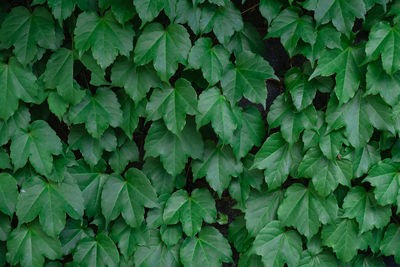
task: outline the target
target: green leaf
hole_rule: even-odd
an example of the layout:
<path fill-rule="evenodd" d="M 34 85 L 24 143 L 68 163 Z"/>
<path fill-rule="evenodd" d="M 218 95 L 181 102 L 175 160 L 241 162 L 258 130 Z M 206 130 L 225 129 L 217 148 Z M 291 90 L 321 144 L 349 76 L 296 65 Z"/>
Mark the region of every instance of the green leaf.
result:
<path fill-rule="evenodd" d="M 52 155 L 59 155 L 62 151 L 62 146 L 59 138 L 54 131 L 45 121 L 37 120 L 30 125 L 28 129 L 19 129 L 12 138 L 10 150 L 11 150 L 11 158 L 14 165 L 14 170 L 20 169 L 22 167 L 26 164 L 28 159 L 37 172 L 44 175 L 50 174 L 53 166 L 53 160 Z"/>
<path fill-rule="evenodd" d="M 133 101 L 137 104 L 144 98 L 145 98 L 151 87 L 152 88 L 162 87 L 162 84 L 153 68 L 148 65 L 141 67 L 136 66 L 133 62 L 126 59 L 121 60 L 117 60 L 114 64 L 111 71 L 111 78 L 113 85 L 118 86 L 124 88 L 126 93 L 131 97 Z"/>
<path fill-rule="evenodd" d="M 152 208 L 158 206 L 156 193 L 148 178 L 139 170 L 135 168 L 131 168 L 125 172 L 125 180 L 116 175 L 110 176 L 104 185 L 101 198 L 101 202 L 102 212 L 106 219 L 106 224 L 115 219 L 116 219 L 120 213 L 127 223 L 132 227 L 136 227 L 140 226 L 144 219 L 144 207 Z"/>
<path fill-rule="evenodd" d="M 193 120 L 188 120 L 182 132 L 178 135 L 174 134 L 167 129 L 161 121 L 153 122 L 145 139 L 145 143 L 144 148 L 146 152 L 145 154 L 145 158 L 152 157 L 156 157 L 160 156 L 161 161 L 166 171 L 173 176 L 175 176 L 182 172 L 189 157 L 196 159 L 200 158 L 203 153 L 204 145 L 200 133 L 196 131 Z"/>
<path fill-rule="evenodd" d="M 219 90 L 215 87 L 212 87 L 200 93 L 198 105 L 199 113 L 196 117 L 196 123 L 198 128 L 211 122 L 212 127 L 217 134 L 224 143 L 229 143 L 233 136 L 234 131 L 237 127 L 236 119 L 231 107 L 226 100 L 225 96 L 220 94 Z"/>
<path fill-rule="evenodd" d="M 160 0 L 133 0 L 133 2 L 135 6 L 139 16 L 142 21 L 142 25 L 146 24 L 145 23 L 153 21 L 158 15 L 160 13 L 164 6 L 164 1 Z"/>
<path fill-rule="evenodd" d="M 162 225 L 160 229 L 161 238 L 164 243 L 169 247 L 176 245 L 180 240 L 182 236 L 182 227 L 178 224 L 176 225 Z"/>
<path fill-rule="evenodd" d="M 7 173 L 0 173 L 0 211 L 7 215 L 12 216 L 15 210 L 16 202 L 17 202 L 18 192 L 17 183 L 14 177 Z"/>
<path fill-rule="evenodd" d="M 82 194 L 78 186 L 72 181 L 65 180 L 61 183 L 54 184 L 45 182 L 37 176 L 34 176 L 24 182 L 18 198 L 16 209 L 16 214 L 20 225 L 33 220 L 38 216 L 44 231 L 51 236 L 56 236 L 61 232 L 65 225 L 66 212 L 71 217 L 78 220 L 83 216 L 84 206 Z"/>
<path fill-rule="evenodd" d="M 61 22 L 69 17 L 72 13 L 74 11 L 77 0 L 47 0 L 47 2 L 52 11 L 54 17 Z"/>
<path fill-rule="evenodd" d="M 186 123 L 186 115 L 195 115 L 197 110 L 197 94 L 190 82 L 185 79 L 179 79 L 175 82 L 174 89 L 166 85 L 166 88 L 154 90 L 148 103 L 146 108 L 147 114 L 147 120 L 152 120 L 154 121 L 163 118 L 166 127 L 177 136 L 182 131 Z"/>
<path fill-rule="evenodd" d="M 329 195 L 330 193 L 336 189 L 339 183 L 346 186 L 351 186 L 350 182 L 352 178 L 352 162 L 346 159 L 340 159 L 330 160 L 323 156 L 321 152 L 318 148 L 310 148 L 305 155 L 303 159 L 298 168 L 298 172 L 299 176 L 308 178 L 312 178 L 312 182 L 316 190 L 320 195 L 325 197 Z"/>
<path fill-rule="evenodd" d="M 200 231 L 203 221 L 210 224 L 216 222 L 217 212 L 215 206 L 215 202 L 210 192 L 206 189 L 195 189 L 189 197 L 187 192 L 183 190 L 179 190 L 173 193 L 166 202 L 163 214 L 164 223 L 169 224 L 175 224 L 180 221 L 182 223 L 182 227 L 185 234 L 191 237 L 195 236 Z"/>
<path fill-rule="evenodd" d="M 369 63 L 367 68 L 366 79 L 366 93 L 374 95 L 379 94 L 383 99 L 387 103 L 392 106 L 399 102 L 400 96 L 400 73 L 398 72 L 391 75 L 387 74 L 384 70 L 379 62 L 375 61 L 376 62 Z"/>
<path fill-rule="evenodd" d="M 191 46 L 191 42 L 187 30 L 182 25 L 176 24 L 171 24 L 165 29 L 160 23 L 151 23 L 145 27 L 143 31 L 139 37 L 134 50 L 134 59 L 137 65 L 144 65 L 152 61 L 155 69 L 158 73 L 162 81 L 167 81 L 175 73 L 178 67 L 178 63 L 185 64 Z"/>
<path fill-rule="evenodd" d="M 322 239 L 323 244 L 327 246 L 332 248 L 338 258 L 344 262 L 347 262 L 354 258 L 357 254 L 357 250 L 361 248 L 361 244 L 360 237 L 358 234 L 358 228 L 356 223 L 354 220 L 346 219 L 340 219 L 333 224 L 329 224 L 324 226 L 321 233 Z"/>
<path fill-rule="evenodd" d="M 238 252 L 243 252 L 247 250 L 251 245 L 253 240 L 252 240 L 251 236 L 248 235 L 248 232 L 246 228 L 246 221 L 244 220 L 244 216 L 237 216 L 234 221 L 229 224 L 228 231 L 228 238 L 229 242 L 233 243 L 235 248 Z"/>
<path fill-rule="evenodd" d="M 367 144 L 366 146 L 359 148 L 354 150 L 354 155 L 352 160 L 353 164 L 353 171 L 354 177 L 360 177 L 364 174 L 366 174 L 371 167 L 379 161 L 380 161 L 381 157 L 379 152 L 375 146 Z"/>
<path fill-rule="evenodd" d="M 255 156 L 254 163 L 252 168 L 263 169 L 265 170 L 265 179 L 270 189 L 274 189 L 280 187 L 288 177 L 289 173 L 295 173 L 302 157 L 301 145 L 297 143 L 291 146 L 283 139 L 281 133 L 275 133 L 269 136 Z"/>
<path fill-rule="evenodd" d="M 119 103 L 116 96 L 111 89 L 103 87 L 98 89 L 93 97 L 87 93 L 81 102 L 71 107 L 68 114 L 69 119 L 73 124 L 84 123 L 87 130 L 90 135 L 97 139 L 101 137 L 105 131 L 109 126 L 116 127 L 120 125 L 122 121 L 122 114 Z"/>
<path fill-rule="evenodd" d="M 364 52 L 362 47 L 353 47 L 349 46 L 342 50 L 338 49 L 326 50 L 321 54 L 317 67 L 312 74 L 309 79 L 311 79 L 319 75 L 324 76 L 328 76 L 336 74 L 336 84 L 334 89 L 335 93 L 341 104 L 348 102 L 356 93 L 359 87 L 362 76 L 362 72 L 359 67 L 364 56 Z"/>
<path fill-rule="evenodd" d="M 86 164 L 83 160 L 78 160 L 77 165 L 72 167 L 68 169 L 68 173 L 72 178 L 76 180 L 79 187 L 82 193 L 83 199 L 84 199 L 85 215 L 91 218 L 99 214 L 100 214 L 100 207 L 101 195 L 103 188 L 105 182 L 109 179 L 109 175 L 104 173 L 106 168 L 105 162 L 100 162 L 97 166 L 91 167 Z"/>
<path fill-rule="evenodd" d="M 374 25 L 371 29 L 368 42 L 366 44 L 365 52 L 368 60 L 375 60 L 381 55 L 382 62 L 383 68 L 387 73 L 391 75 L 400 69 L 400 51 L 396 44 L 400 41 L 400 34 L 398 25 L 391 27 L 388 22 L 380 22 Z"/>
<path fill-rule="evenodd" d="M 389 204 L 396 204 L 399 195 L 400 183 L 400 173 L 399 175 L 400 168 L 400 164 L 396 162 L 392 162 L 389 158 L 379 162 L 370 169 L 367 176 L 364 180 L 370 183 L 374 187 L 374 193 L 375 197 L 379 204 L 383 206 Z"/>
<path fill-rule="evenodd" d="M 115 173 L 119 174 L 123 172 L 125 168 L 128 164 L 130 162 L 138 161 L 139 159 L 139 152 L 136 143 L 133 141 L 129 141 L 125 143 L 115 151 L 112 153 L 109 159 L 109 164 Z"/>
<path fill-rule="evenodd" d="M 46 65 L 46 70 L 44 75 L 44 79 L 45 83 L 48 88 L 56 88 L 59 95 L 62 96 L 65 101 L 69 103 L 76 104 L 80 102 L 84 96 L 84 91 L 80 90 L 77 90 L 74 84 L 74 78 L 73 69 L 74 59 L 73 52 L 65 48 L 60 48 L 52 54 L 49 60 Z"/>
<path fill-rule="evenodd" d="M 251 191 L 250 195 L 245 204 L 246 209 L 245 212 L 246 227 L 248 231 L 250 236 L 255 237 L 259 232 L 266 225 L 272 221 L 277 219 L 277 211 L 279 206 L 283 199 L 283 191 L 279 190 L 264 192 L 266 191 Z"/>
<path fill-rule="evenodd" d="M 59 95 L 55 92 L 50 92 L 47 99 L 49 110 L 54 114 L 55 114 L 60 121 L 62 120 L 64 114 L 66 113 L 69 106 L 69 104 Z"/>
<path fill-rule="evenodd" d="M 286 226 L 294 226 L 298 231 L 309 239 L 317 233 L 322 222 L 324 224 L 332 222 L 337 218 L 338 206 L 335 199 L 332 195 L 328 198 L 324 198 L 318 195 L 316 191 L 312 188 L 307 188 L 301 184 L 295 183 L 290 186 L 285 193 L 285 198 L 279 207 L 278 212 L 278 217 L 282 224 Z"/>
<path fill-rule="evenodd" d="M 201 69 L 204 77 L 209 83 L 210 85 L 214 85 L 216 83 L 221 80 L 225 68 L 229 62 L 229 54 L 223 46 L 219 45 L 213 46 L 212 40 L 207 37 L 201 37 L 196 41 L 194 46 L 191 49 L 188 57 L 188 61 L 189 67 L 196 69 Z"/>
<path fill-rule="evenodd" d="M 247 51 L 245 51 L 236 56 L 236 66 L 229 64 L 221 81 L 221 85 L 224 93 L 231 103 L 232 105 L 239 101 L 243 96 L 252 102 L 262 104 L 265 109 L 266 105 L 267 91 L 265 80 L 268 79 L 278 79 L 269 63 L 260 56 Z"/>
<path fill-rule="evenodd" d="M 190 237 L 186 238 L 182 245 L 180 249 L 180 258 L 182 263 L 186 266 L 200 267 L 201 266 L 220 266 L 224 262 L 232 262 L 232 252 L 228 242 L 221 234 L 219 231 L 212 227 L 207 226 L 202 229 L 197 237 Z"/>
<path fill-rule="evenodd" d="M 313 21 L 311 17 L 306 15 L 301 17 L 299 17 L 296 9 L 287 8 L 281 12 L 272 22 L 269 28 L 267 37 L 279 37 L 283 45 L 288 52 L 290 57 L 294 55 L 299 39 L 301 39 L 305 42 L 312 45 L 316 42 L 317 34 L 313 24 Z"/>
<path fill-rule="evenodd" d="M 6 120 L 17 111 L 19 105 L 18 100 L 20 99 L 26 102 L 35 102 L 35 98 L 39 93 L 39 89 L 37 83 L 37 79 L 29 69 L 24 67 L 14 58 L 10 58 L 7 64 L 0 62 L 0 78 L 1 76 L 0 85 L 0 119 Z"/>
<path fill-rule="evenodd" d="M 193 162 L 192 165 L 194 181 L 200 178 L 205 177 L 210 186 L 218 193 L 219 197 L 221 197 L 222 193 L 229 185 L 232 176 L 238 177 L 242 171 L 243 167 L 241 161 L 236 161 L 232 150 L 229 145 L 221 146 L 216 146 L 211 142 L 206 142 L 204 153 L 202 160 Z"/>
<path fill-rule="evenodd" d="M 118 100 L 121 105 L 122 117 L 122 122 L 120 126 L 128 138 L 132 140 L 133 134 L 137 127 L 139 122 L 139 117 L 143 117 L 145 113 L 145 108 L 147 100 L 143 100 L 140 102 L 135 104 L 123 91 L 118 91 L 117 94 Z"/>
<path fill-rule="evenodd" d="M 344 199 L 343 206 L 344 211 L 344 215 L 350 218 L 355 218 L 359 225 L 360 233 L 362 233 L 373 229 L 374 228 L 382 228 L 388 224 L 390 220 L 391 214 L 391 210 L 389 206 L 380 206 L 377 204 L 373 194 L 368 192 L 362 187 L 356 186 L 349 191 Z"/>
<path fill-rule="evenodd" d="M 204 7 L 201 11 L 200 28 L 202 33 L 210 33 L 212 30 L 220 43 L 225 44 L 234 33 L 243 29 L 243 21 L 240 12 L 236 7 L 234 3 L 230 1 L 227 1 L 226 5 L 222 7 L 216 7 L 212 5 L 208 5 Z"/>
<path fill-rule="evenodd" d="M 165 170 L 160 160 L 155 158 L 150 157 L 146 159 L 146 160 L 143 166 L 143 171 L 151 181 L 158 195 L 170 194 L 174 191 L 176 178 L 180 176 L 173 177 Z"/>
<path fill-rule="evenodd" d="M 76 247 L 79 241 L 84 238 L 91 236 L 94 236 L 93 231 L 91 228 L 85 229 L 85 225 L 80 221 L 75 220 L 71 219 L 68 219 L 65 226 L 64 230 L 60 233 L 60 239 L 62 246 L 62 251 L 64 255 L 70 254 Z"/>
<path fill-rule="evenodd" d="M 120 259 L 119 254 L 117 248 L 111 238 L 104 234 L 98 234 L 95 238 L 91 237 L 84 238 L 79 242 L 77 247 L 73 255 L 73 260 L 82 266 L 95 267 L 101 267 L 105 266 L 114 267 L 118 266 Z"/>
<path fill-rule="evenodd" d="M 55 50 L 60 44 L 60 38 L 56 34 L 54 22 L 50 13 L 45 7 L 39 7 L 35 8 L 32 13 L 26 8 L 22 6 L 19 6 L 14 8 L 9 12 L 1 26 L 0 33 L 0 42 L 7 48 L 14 46 L 14 52 L 18 60 L 25 65 L 32 62 L 34 59 L 40 53 L 40 48 Z"/>
<path fill-rule="evenodd" d="M 249 51 L 257 54 L 263 56 L 265 53 L 265 48 L 263 40 L 257 30 L 252 24 L 248 23 L 244 23 L 244 28 L 240 31 L 236 32 L 231 38 L 229 42 L 225 45 L 227 49 L 231 52 L 235 53 L 235 55 L 239 55 L 242 51 Z"/>
<path fill-rule="evenodd" d="M 83 157 L 88 164 L 92 166 L 96 165 L 99 161 L 103 153 L 103 150 L 110 152 L 115 150 L 117 145 L 117 141 L 112 129 L 106 130 L 100 139 L 96 139 L 89 135 L 83 126 L 78 126 L 72 127 L 68 136 L 68 143 L 72 150 L 78 150 L 82 153 Z"/>
<path fill-rule="evenodd" d="M 327 252 L 323 252 L 316 255 L 314 255 L 308 251 L 303 251 L 298 267 L 317 267 L 319 266 L 334 267 L 338 266 L 338 262 L 337 260 L 331 253 Z"/>
<path fill-rule="evenodd" d="M 260 1 L 259 10 L 260 12 L 263 17 L 267 19 L 269 25 L 270 23 L 271 25 L 272 20 L 276 18 L 278 16 L 282 6 L 282 1 L 268 0 L 262 0 Z"/>
<path fill-rule="evenodd" d="M 76 27 L 74 31 L 74 36 L 75 48 L 82 53 L 90 49 L 91 49 L 94 59 L 96 59 L 99 65 L 104 69 L 114 62 L 115 58 L 120 54 L 128 57 L 133 48 L 133 42 L 134 32 L 131 25 L 127 24 L 122 27 L 114 18 L 111 12 L 107 11 L 103 17 L 100 17 L 96 14 L 92 12 L 84 12 L 79 15 L 77 19 Z"/>
<path fill-rule="evenodd" d="M 271 221 L 259 232 L 253 244 L 253 248 L 256 254 L 261 256 L 263 262 L 265 266 L 271 266 L 275 267 L 282 266 L 286 263 L 291 267 L 297 265 L 299 261 L 302 250 L 302 245 L 301 238 L 296 231 L 291 230 L 287 231 L 282 227 L 279 221 Z"/>
<path fill-rule="evenodd" d="M 383 254 L 384 255 L 389 256 L 394 255 L 394 257 L 397 263 L 400 262 L 400 250 L 398 244 L 400 240 L 400 228 L 398 225 L 391 223 L 386 230 L 385 233 L 383 240 L 381 242 L 380 249 Z"/>
<path fill-rule="evenodd" d="M 46 235 L 37 222 L 30 225 L 22 225 L 19 227 L 14 229 L 10 235 L 7 242 L 7 248 L 9 252 L 7 254 L 7 261 L 12 265 L 19 263 L 23 266 L 42 267 L 45 261 L 45 257 L 51 260 L 57 259 L 62 257 L 60 241 L 59 243 L 58 239 L 52 238 Z"/>

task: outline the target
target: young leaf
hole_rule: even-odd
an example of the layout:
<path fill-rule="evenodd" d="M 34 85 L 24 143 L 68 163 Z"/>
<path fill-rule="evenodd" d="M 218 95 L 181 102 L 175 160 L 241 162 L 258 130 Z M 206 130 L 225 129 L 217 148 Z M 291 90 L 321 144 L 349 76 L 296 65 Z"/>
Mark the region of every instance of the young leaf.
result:
<path fill-rule="evenodd" d="M 291 230 L 287 231 L 284 230 L 279 221 L 271 221 L 259 232 L 253 244 L 253 248 L 257 255 L 260 255 L 265 266 L 283 266 L 285 262 L 290 266 L 297 266 L 298 262 L 299 262 L 302 249 L 302 245 L 301 238 L 296 231 Z"/>
<path fill-rule="evenodd" d="M 203 157 L 201 161 L 195 161 L 192 165 L 194 180 L 205 177 L 210 186 L 218 193 L 220 198 L 223 192 L 229 185 L 232 176 L 238 177 L 242 170 L 242 163 L 236 161 L 234 156 L 232 150 L 229 145 L 221 146 L 216 146 L 211 142 L 207 142 L 205 148 Z"/>
<path fill-rule="evenodd" d="M 177 135 L 182 131 L 186 123 L 186 115 L 195 115 L 197 111 L 197 94 L 190 82 L 185 79 L 179 79 L 175 82 L 174 89 L 166 85 L 166 88 L 154 90 L 148 103 L 146 108 L 147 114 L 147 120 L 152 120 L 154 121 L 163 118 L 166 126 L 171 132 Z"/>
<path fill-rule="evenodd" d="M 221 234 L 219 231 L 212 227 L 207 226 L 202 229 L 197 237 L 190 237 L 186 238 L 182 245 L 180 249 L 180 257 L 181 261 L 185 266 L 189 266 L 198 267 L 210 265 L 211 266 L 220 266 L 222 262 L 232 262 L 232 252 L 228 242 Z"/>
<path fill-rule="evenodd" d="M 53 160 L 52 155 L 59 155 L 62 151 L 62 146 L 59 138 L 54 131 L 45 121 L 37 120 L 30 125 L 28 129 L 19 129 L 12 138 L 11 148 L 10 146 L 11 153 L 11 157 L 15 170 L 19 169 L 25 165 L 28 159 L 37 172 L 44 175 L 50 174 L 53 166 Z"/>
<path fill-rule="evenodd" d="M 116 96 L 111 89 L 103 87 L 98 89 L 93 97 L 87 93 L 81 102 L 71 107 L 68 114 L 69 119 L 73 124 L 84 123 L 87 130 L 90 135 L 97 139 L 99 139 L 110 125 L 116 127 L 120 125 L 122 121 L 122 114 L 119 103 Z"/>
<path fill-rule="evenodd" d="M 134 59 L 137 65 L 144 65 L 152 61 L 155 69 L 163 81 L 167 81 L 176 71 L 179 63 L 185 64 L 191 46 L 191 42 L 187 30 L 182 25 L 176 24 L 171 24 L 165 29 L 160 23 L 151 23 L 145 27 L 138 39 L 134 52 Z"/>
<path fill-rule="evenodd" d="M 267 91 L 265 80 L 270 79 L 278 79 L 269 63 L 260 56 L 247 51 L 245 51 L 236 56 L 236 66 L 229 64 L 221 81 L 221 85 L 224 93 L 231 103 L 233 105 L 240 100 L 243 96 L 252 102 L 262 104 L 265 109 L 266 105 Z"/>
<path fill-rule="evenodd" d="M 79 15 L 74 33 L 75 48 L 82 53 L 90 49 L 91 49 L 93 56 L 102 68 L 104 69 L 114 62 L 115 58 L 120 54 L 128 57 L 133 48 L 133 42 L 134 32 L 131 25 L 127 24 L 122 27 L 114 18 L 111 12 L 107 11 L 103 17 L 100 17 L 96 14 L 92 12 L 84 12 Z"/>
<path fill-rule="evenodd" d="M 65 225 L 66 212 L 71 217 L 77 220 L 82 218 L 84 210 L 84 201 L 80 189 L 73 181 L 65 180 L 61 183 L 54 184 L 45 182 L 37 176 L 33 176 L 23 184 L 18 200 L 16 208 L 16 214 L 20 225 L 33 220 L 38 216 L 44 231 L 51 236 L 56 236 L 61 232 Z"/>
<path fill-rule="evenodd" d="M 167 201 L 165 205 L 163 216 L 164 223 L 169 224 L 176 224 L 179 220 L 182 224 L 184 233 L 191 237 L 195 236 L 200 231 L 203 220 L 207 223 L 214 223 L 216 219 L 217 213 L 215 206 L 215 202 L 209 191 L 205 189 L 195 189 L 189 197 L 187 192 L 183 190 L 179 190 L 173 193 Z"/>
<path fill-rule="evenodd" d="M 30 225 L 22 225 L 19 227 L 14 229 L 10 235 L 7 242 L 7 248 L 9 252 L 7 255 L 7 260 L 10 264 L 15 265 L 19 263 L 23 266 L 39 267 L 44 265 L 45 257 L 51 260 L 59 259 L 62 256 L 60 243 L 58 239 L 47 236 L 38 223 L 34 223 Z"/>

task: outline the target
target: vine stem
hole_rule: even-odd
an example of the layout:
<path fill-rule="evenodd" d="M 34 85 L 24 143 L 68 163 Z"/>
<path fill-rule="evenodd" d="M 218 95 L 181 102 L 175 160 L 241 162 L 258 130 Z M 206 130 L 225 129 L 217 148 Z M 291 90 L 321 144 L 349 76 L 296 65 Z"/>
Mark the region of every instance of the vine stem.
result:
<path fill-rule="evenodd" d="M 242 14 L 247 13 L 249 11 L 250 11 L 258 6 L 259 6 L 260 3 L 258 3 L 254 5 L 240 13 Z"/>

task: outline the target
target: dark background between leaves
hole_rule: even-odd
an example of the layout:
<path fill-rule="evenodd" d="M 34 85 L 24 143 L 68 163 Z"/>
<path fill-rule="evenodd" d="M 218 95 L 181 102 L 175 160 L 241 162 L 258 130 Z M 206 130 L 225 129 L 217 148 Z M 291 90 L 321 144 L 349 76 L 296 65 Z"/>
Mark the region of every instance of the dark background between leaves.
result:
<path fill-rule="evenodd" d="M 259 104 L 255 104 L 243 98 L 239 103 L 240 106 L 245 107 L 252 105 L 256 106 L 261 113 L 266 126 L 267 136 L 275 132 L 268 129 L 267 116 L 269 110 L 275 98 L 285 91 L 283 80 L 285 74 L 291 67 L 300 66 L 304 63 L 305 59 L 302 55 L 296 55 L 291 60 L 280 42 L 279 38 L 269 38 L 264 40 L 265 50 L 264 57 L 273 68 L 280 81 L 268 80 L 266 84 L 268 95 L 266 102 L 266 110 Z M 254 26 L 262 37 L 266 36 L 268 29 L 265 18 L 262 17 L 258 8 L 259 4 L 259 0 L 247 0 L 243 5 L 241 0 L 232 0 L 240 11 L 244 22 L 248 22 Z M 212 225 L 216 228 L 227 238 L 229 224 L 240 214 L 239 210 L 231 209 L 236 203 L 226 190 L 220 200 L 214 191 L 214 197 L 218 213 L 222 213 L 228 215 L 228 223 L 221 225 L 217 223 Z M 67 126 L 58 120 L 56 116 L 48 111 L 47 103 L 40 105 L 35 105 L 31 110 L 32 114 L 47 121 L 61 139 L 66 143 L 68 138 L 69 131 Z M 141 168 L 144 162 L 143 158 L 144 154 L 144 140 L 152 122 L 145 123 L 144 119 L 140 118 L 138 128 L 134 134 L 134 140 L 138 146 L 140 155 L 139 162 L 132 163 L 126 168 L 133 167 Z M 196 188 L 208 188 L 210 192 L 213 192 L 205 180 L 201 179 L 193 183 L 191 172 L 187 171 L 187 179 L 185 188 L 189 193 Z M 326 106 L 329 99 L 329 94 L 317 91 L 313 104 L 318 109 Z M 223 263 L 223 267 L 233 266 L 237 266 L 239 255 L 231 243 L 234 263 Z M 13 0 L 8 2 L 11 8 L 18 6 L 27 6 L 29 1 L 25 0 Z M 390 267 L 395 267 L 400 266 L 395 263 L 393 256 L 384 257 L 386 265 Z M 356 38 L 356 42 L 368 39 L 368 33 L 360 31 Z M 354 32 L 360 30 L 363 20 L 357 19 L 353 28 Z M 81 81 L 77 77 L 77 83 L 82 83 L 87 86 L 86 77 L 89 77 L 89 73 L 80 77 Z M 180 75 L 182 70 L 178 69 L 177 73 L 170 79 L 177 79 Z M 78 151 L 74 152 L 77 159 L 82 158 L 82 155 Z M 13 227 L 17 226 L 16 216 L 14 218 Z M 286 188 L 290 185 L 290 179 L 288 179 L 289 183 L 282 186 Z M 190 166 L 191 162 L 190 159 L 186 166 Z M 64 261 L 70 261 L 67 256 Z M 106 75 L 106 79 L 109 80 L 109 75 Z M 8 1 L 0 0 L 0 2 L 6 2 Z M 66 38 L 71 37 L 66 34 Z M 95 90 L 95 87 L 89 89 Z M 46 110 L 45 113 L 40 111 Z M 110 169 L 106 171 L 112 172 Z"/>

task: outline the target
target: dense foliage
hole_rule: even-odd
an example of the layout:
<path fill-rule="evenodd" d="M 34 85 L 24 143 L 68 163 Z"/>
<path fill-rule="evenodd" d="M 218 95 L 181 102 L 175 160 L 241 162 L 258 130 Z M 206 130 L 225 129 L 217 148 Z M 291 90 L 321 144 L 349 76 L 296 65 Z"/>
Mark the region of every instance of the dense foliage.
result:
<path fill-rule="evenodd" d="M 0 2 L 0 265 L 39 266 L 220 266 L 224 263 L 246 266 L 384 266 L 384 261 L 393 259 L 400 264 L 400 139 L 400 1 L 382 0 L 247 0 L 35 0 Z"/>

